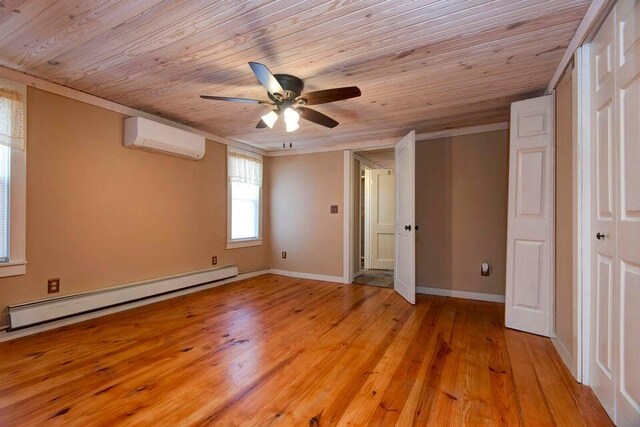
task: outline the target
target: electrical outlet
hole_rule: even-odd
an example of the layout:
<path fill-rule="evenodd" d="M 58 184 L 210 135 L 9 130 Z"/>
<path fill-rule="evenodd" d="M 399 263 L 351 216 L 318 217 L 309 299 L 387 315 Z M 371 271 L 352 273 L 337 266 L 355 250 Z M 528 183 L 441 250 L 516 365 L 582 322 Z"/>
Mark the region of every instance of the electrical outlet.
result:
<path fill-rule="evenodd" d="M 55 278 L 53 279 L 49 279 L 48 282 L 48 289 L 47 287 L 48 294 L 58 293 L 60 289 L 60 280 L 59 278 Z"/>
<path fill-rule="evenodd" d="M 284 251 L 282 253 L 282 259 L 286 259 L 287 257 L 287 253 L 288 252 Z"/>
<path fill-rule="evenodd" d="M 490 276 L 490 266 L 488 263 L 484 262 L 481 265 L 481 276 Z"/>
<path fill-rule="evenodd" d="M 217 265 L 218 261 L 217 256 L 213 256 L 212 259 L 212 265 Z"/>

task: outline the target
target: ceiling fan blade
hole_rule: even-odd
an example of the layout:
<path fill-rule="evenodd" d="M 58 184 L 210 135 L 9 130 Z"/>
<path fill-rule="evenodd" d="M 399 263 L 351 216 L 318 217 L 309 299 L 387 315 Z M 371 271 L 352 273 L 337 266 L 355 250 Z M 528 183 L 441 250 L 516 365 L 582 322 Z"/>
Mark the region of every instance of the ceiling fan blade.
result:
<path fill-rule="evenodd" d="M 298 107 L 297 109 L 299 112 L 301 117 L 304 119 L 326 127 L 331 128 L 335 127 L 340 123 L 326 115 L 314 110 L 308 108 L 302 107 Z"/>
<path fill-rule="evenodd" d="M 201 98 L 204 99 L 210 100 L 227 101 L 244 103 L 259 104 L 268 104 L 268 102 L 264 101 L 257 100 L 244 98 L 230 97 L 213 96 L 207 95 L 200 95 Z"/>
<path fill-rule="evenodd" d="M 352 98 L 361 96 L 361 92 L 359 88 L 355 86 L 345 87 L 305 93 L 299 97 L 305 99 L 307 105 L 314 105 L 328 103 Z"/>
<path fill-rule="evenodd" d="M 261 119 L 259 119 L 261 120 L 257 123 L 256 128 L 261 129 L 259 128 L 264 128 L 268 127 L 266 123 Z"/>
<path fill-rule="evenodd" d="M 250 67 L 260 82 L 268 92 L 272 95 L 278 93 L 284 96 L 284 90 L 278 81 L 265 65 L 255 62 L 249 62 Z"/>

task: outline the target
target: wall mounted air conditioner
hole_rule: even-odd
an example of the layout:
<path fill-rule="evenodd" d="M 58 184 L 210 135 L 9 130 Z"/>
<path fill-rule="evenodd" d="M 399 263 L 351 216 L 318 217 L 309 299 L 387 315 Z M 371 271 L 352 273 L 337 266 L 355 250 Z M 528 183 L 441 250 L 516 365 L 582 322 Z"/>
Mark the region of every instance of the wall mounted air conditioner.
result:
<path fill-rule="evenodd" d="M 145 149 L 166 154 L 176 155 L 198 160 L 203 158 L 205 151 L 205 138 L 197 134 L 139 117 L 133 117 L 125 119 L 124 142 L 125 147 Z"/>

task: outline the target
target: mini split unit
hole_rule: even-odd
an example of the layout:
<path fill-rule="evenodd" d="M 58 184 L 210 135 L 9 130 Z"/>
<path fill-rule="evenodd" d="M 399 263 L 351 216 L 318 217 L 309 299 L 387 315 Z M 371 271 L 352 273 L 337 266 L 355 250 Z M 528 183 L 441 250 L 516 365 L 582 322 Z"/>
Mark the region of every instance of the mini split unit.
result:
<path fill-rule="evenodd" d="M 124 144 L 126 147 L 143 149 L 165 154 L 174 155 L 197 160 L 202 159 L 205 153 L 205 138 L 197 134 L 139 117 L 133 117 L 125 119 Z"/>

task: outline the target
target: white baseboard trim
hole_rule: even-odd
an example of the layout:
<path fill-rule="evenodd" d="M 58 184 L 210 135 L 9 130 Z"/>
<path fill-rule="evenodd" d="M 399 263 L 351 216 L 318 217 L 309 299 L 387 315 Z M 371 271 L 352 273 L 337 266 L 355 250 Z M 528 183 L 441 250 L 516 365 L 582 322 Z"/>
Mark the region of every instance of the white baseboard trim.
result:
<path fill-rule="evenodd" d="M 453 297 L 466 299 L 505 303 L 505 296 L 503 295 L 482 293 L 465 291 L 446 289 L 417 286 L 416 289 L 416 293 L 432 295 Z"/>
<path fill-rule="evenodd" d="M 0 342 L 8 341 L 14 339 L 34 334 L 80 322 L 146 305 L 165 300 L 216 287 L 270 273 L 270 269 L 264 269 L 245 273 L 241 273 L 234 277 L 227 279 L 173 292 L 169 294 L 162 295 L 128 303 L 94 312 L 79 315 L 23 329 L 16 330 L 10 332 L 6 330 L 0 332 Z"/>
<path fill-rule="evenodd" d="M 268 273 L 290 277 L 315 280 L 331 282 L 340 283 L 344 283 L 344 278 L 341 276 L 336 276 L 322 275 L 309 273 L 288 271 L 284 270 L 276 269 L 270 269 Z"/>
<path fill-rule="evenodd" d="M 575 380 L 576 377 L 576 368 L 573 362 L 573 357 L 571 353 L 564 343 L 556 336 L 552 334 L 551 341 L 555 348 L 561 359 L 568 368 Z"/>

